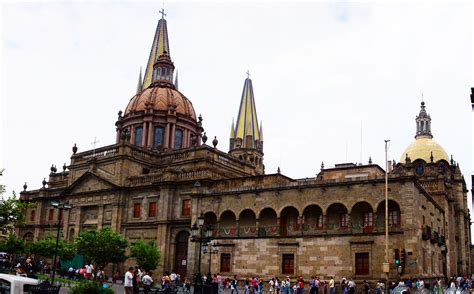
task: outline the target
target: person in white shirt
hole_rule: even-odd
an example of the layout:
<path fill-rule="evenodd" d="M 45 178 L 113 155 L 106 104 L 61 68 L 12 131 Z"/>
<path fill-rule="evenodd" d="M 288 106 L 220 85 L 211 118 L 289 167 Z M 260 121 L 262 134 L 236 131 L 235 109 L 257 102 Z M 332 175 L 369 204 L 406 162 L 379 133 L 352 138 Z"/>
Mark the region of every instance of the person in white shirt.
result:
<path fill-rule="evenodd" d="M 150 275 L 152 274 L 150 272 L 146 272 L 143 276 L 141 280 L 142 280 L 144 290 L 144 294 L 149 294 L 147 293 L 151 290 L 151 286 L 153 282 L 153 280 Z"/>
<path fill-rule="evenodd" d="M 91 278 L 92 270 L 93 270 L 91 266 L 91 265 L 86 264 L 85 269 L 86 267 L 86 279 L 90 279 Z"/>
<path fill-rule="evenodd" d="M 132 267 L 131 266 L 127 272 L 126 272 L 124 280 L 124 288 L 125 294 L 133 294 L 133 274 L 134 268 Z"/>

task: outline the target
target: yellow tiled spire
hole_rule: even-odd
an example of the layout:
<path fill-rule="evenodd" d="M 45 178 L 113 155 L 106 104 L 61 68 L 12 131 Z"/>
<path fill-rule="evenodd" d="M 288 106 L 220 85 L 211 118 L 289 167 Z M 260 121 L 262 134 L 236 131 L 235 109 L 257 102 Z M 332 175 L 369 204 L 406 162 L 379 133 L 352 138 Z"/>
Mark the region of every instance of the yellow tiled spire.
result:
<path fill-rule="evenodd" d="M 234 133 L 234 139 L 242 138 L 242 148 L 255 148 L 255 141 L 260 141 L 260 132 L 258 124 L 256 108 L 255 103 L 253 90 L 252 81 L 248 76 L 245 81 L 238 115 Z M 247 136 L 251 136 L 252 140 L 247 140 Z"/>
<path fill-rule="evenodd" d="M 158 22 L 158 23 L 153 42 L 148 61 L 146 68 L 145 73 L 143 84 L 144 89 L 148 87 L 152 83 L 153 65 L 160 55 L 166 55 L 170 56 L 170 51 L 169 46 L 167 26 L 166 20 L 164 18 L 165 14 L 163 9 L 159 12 L 162 13 L 162 18 Z"/>

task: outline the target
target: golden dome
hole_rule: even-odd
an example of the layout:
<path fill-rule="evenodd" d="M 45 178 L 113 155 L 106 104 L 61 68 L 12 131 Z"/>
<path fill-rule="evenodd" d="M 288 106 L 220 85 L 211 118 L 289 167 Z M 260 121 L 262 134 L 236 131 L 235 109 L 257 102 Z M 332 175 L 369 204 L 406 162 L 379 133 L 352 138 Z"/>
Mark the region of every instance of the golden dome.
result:
<path fill-rule="evenodd" d="M 182 94 L 177 90 L 166 87 L 150 87 L 140 92 L 131 99 L 126 108 L 124 114 L 125 116 L 133 112 L 144 111 L 147 109 L 152 109 L 156 111 L 163 111 L 167 112 L 170 107 L 174 106 L 176 109 L 176 113 L 189 117 L 196 121 L 195 112 L 192 103 Z"/>
<path fill-rule="evenodd" d="M 431 162 L 431 151 L 433 155 L 433 161 L 436 162 L 443 159 L 449 162 L 449 157 L 445 150 L 435 141 L 428 137 L 419 137 L 407 147 L 400 158 L 400 162 L 405 162 L 406 155 L 407 153 L 412 162 L 417 159 L 422 159 L 426 162 Z"/>

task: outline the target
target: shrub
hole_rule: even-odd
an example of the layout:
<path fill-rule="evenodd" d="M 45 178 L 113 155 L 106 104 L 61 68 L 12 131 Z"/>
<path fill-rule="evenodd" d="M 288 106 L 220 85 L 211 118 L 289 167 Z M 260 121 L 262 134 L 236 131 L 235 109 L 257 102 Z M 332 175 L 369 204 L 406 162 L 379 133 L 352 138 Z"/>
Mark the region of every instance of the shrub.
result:
<path fill-rule="evenodd" d="M 98 284 L 98 282 L 90 281 L 85 281 L 78 283 L 70 292 L 70 293 L 75 294 L 85 294 L 83 293 L 92 294 L 114 294 L 114 291 L 110 288 L 105 289 Z"/>

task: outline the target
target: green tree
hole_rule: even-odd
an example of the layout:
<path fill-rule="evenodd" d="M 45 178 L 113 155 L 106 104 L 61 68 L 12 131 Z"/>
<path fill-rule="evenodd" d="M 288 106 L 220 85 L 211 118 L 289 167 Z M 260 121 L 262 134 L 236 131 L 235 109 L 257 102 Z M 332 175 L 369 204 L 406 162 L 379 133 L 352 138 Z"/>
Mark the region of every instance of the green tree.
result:
<path fill-rule="evenodd" d="M 76 239 L 76 247 L 79 254 L 83 255 L 86 259 L 91 261 L 98 266 L 103 267 L 110 263 L 116 263 L 125 261 L 127 257 L 125 251 L 128 245 L 128 241 L 124 237 L 107 226 L 95 231 L 90 230 L 81 232 L 79 236 Z"/>
<path fill-rule="evenodd" d="M 154 242 L 149 242 L 147 243 L 143 241 L 138 241 L 131 246 L 131 257 L 136 258 L 138 265 L 145 269 L 147 271 L 153 270 L 157 268 L 161 260 L 161 255 L 160 251 L 156 246 Z"/>
<path fill-rule="evenodd" d="M 23 202 L 17 199 L 15 192 L 13 190 L 12 196 L 5 199 L 3 199 L 3 195 L 5 192 L 5 186 L 0 184 L 0 237 L 5 237 L 10 234 L 14 234 L 14 229 L 21 225 L 25 223 L 25 209 L 32 206 L 30 203 Z M 3 174 L 3 170 L 0 170 L 0 176 L 4 175 Z"/>
<path fill-rule="evenodd" d="M 3 240 L 0 241 L 0 251 L 6 252 L 12 255 L 14 255 L 22 253 L 25 251 L 25 245 L 24 241 L 18 238 L 13 234 L 9 234 L 8 237 Z"/>
<path fill-rule="evenodd" d="M 37 240 L 28 244 L 28 252 L 45 258 L 49 258 L 54 256 L 56 243 L 56 239 L 50 238 L 45 238 L 47 239 Z M 72 259 L 76 253 L 76 249 L 74 244 L 71 244 L 64 240 L 60 240 L 58 244 L 58 257 L 68 260 Z"/>

